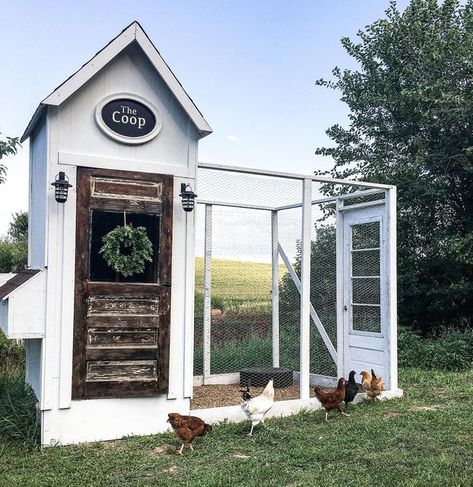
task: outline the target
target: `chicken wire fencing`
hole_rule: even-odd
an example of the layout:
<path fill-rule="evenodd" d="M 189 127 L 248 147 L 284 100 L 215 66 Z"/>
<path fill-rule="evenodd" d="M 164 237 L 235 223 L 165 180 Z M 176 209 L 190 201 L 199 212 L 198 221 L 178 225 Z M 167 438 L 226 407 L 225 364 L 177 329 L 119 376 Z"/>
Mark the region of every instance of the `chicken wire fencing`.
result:
<path fill-rule="evenodd" d="M 341 358 L 337 352 L 337 258 L 337 223 L 337 200 L 343 199 L 343 208 L 359 207 L 384 198 L 384 191 L 308 180 L 260 174 L 251 174 L 201 167 L 198 171 L 198 203 L 196 207 L 196 275 L 194 341 L 194 398 L 198 388 L 209 386 L 227 386 L 225 404 L 208 403 L 212 405 L 237 404 L 241 397 L 239 390 L 250 380 L 250 386 L 263 386 L 270 377 L 275 379 L 276 400 L 301 398 L 301 365 L 307 369 L 310 384 L 333 382 L 341 368 Z M 380 327 L 379 305 L 381 291 L 379 274 L 380 262 L 375 225 L 353 226 L 353 269 L 344 280 L 349 281 L 352 294 L 350 312 L 360 330 L 375 331 Z M 304 191 L 310 193 L 310 228 L 305 234 L 310 240 L 309 254 L 303 250 L 304 214 Z M 304 255 L 310 259 L 310 277 L 305 279 L 309 286 L 310 302 L 308 307 L 302 308 Z M 307 333 L 301 336 L 301 309 L 307 310 L 309 324 Z M 199 389 L 197 396 L 201 397 L 206 394 Z"/>

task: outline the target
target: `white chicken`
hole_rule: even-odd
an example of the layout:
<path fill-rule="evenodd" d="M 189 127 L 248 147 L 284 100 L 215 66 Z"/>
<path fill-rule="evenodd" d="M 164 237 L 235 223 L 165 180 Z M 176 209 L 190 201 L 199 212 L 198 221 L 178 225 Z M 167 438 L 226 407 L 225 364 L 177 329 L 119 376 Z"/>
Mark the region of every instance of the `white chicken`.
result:
<path fill-rule="evenodd" d="M 255 426 L 261 422 L 264 424 L 264 418 L 266 414 L 271 408 L 274 402 L 274 393 L 273 380 L 270 380 L 263 391 L 260 396 L 252 397 L 250 393 L 245 393 L 243 402 L 241 404 L 241 408 L 248 418 L 252 423 L 251 429 L 248 435 L 251 436 Z"/>

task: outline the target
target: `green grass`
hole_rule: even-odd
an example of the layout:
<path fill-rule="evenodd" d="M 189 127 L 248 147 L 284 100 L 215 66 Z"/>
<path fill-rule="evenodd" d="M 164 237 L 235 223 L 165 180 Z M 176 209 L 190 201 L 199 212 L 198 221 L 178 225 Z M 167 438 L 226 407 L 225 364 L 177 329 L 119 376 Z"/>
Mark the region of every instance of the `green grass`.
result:
<path fill-rule="evenodd" d="M 400 380 L 405 392 L 405 398 L 385 402 L 365 403 L 352 407 L 350 419 L 334 413 L 329 423 L 323 421 L 324 411 L 300 414 L 293 417 L 268 420 L 267 427 L 257 427 L 253 438 L 247 437 L 248 427 L 246 423 L 215 426 L 213 435 L 196 439 L 194 453 L 187 451 L 181 458 L 173 453 L 177 442 L 173 435 L 166 434 L 85 445 L 31 450 L 14 444 L 0 443 L 0 485 L 5 487 L 132 486 L 191 486 L 196 487 L 237 486 L 352 486 L 455 487 L 472 486 L 473 464 L 470 459 L 473 452 L 473 401 L 472 396 L 473 370 L 463 373 L 402 369 Z"/>
<path fill-rule="evenodd" d="M 245 307 L 246 311 L 266 309 L 271 304 L 271 264 L 267 263 L 241 262 L 221 259 L 212 259 L 212 306 L 225 310 Z M 203 258 L 196 258 L 196 307 L 203 298 Z M 281 278 L 285 271 L 285 265 L 280 265 L 279 273 Z"/>
<path fill-rule="evenodd" d="M 436 335 L 424 337 L 405 327 L 400 327 L 398 332 L 399 363 L 401 366 L 418 367 L 429 369 L 433 368 L 443 370 L 467 370 L 473 365 L 473 329 L 469 328 L 462 330 L 451 328 L 446 328 L 436 331 Z"/>

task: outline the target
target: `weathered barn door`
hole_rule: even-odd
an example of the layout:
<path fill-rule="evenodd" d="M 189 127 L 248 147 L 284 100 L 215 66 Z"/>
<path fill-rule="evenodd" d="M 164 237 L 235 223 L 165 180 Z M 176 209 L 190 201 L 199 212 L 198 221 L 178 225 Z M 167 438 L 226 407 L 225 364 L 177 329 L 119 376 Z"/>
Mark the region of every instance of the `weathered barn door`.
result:
<path fill-rule="evenodd" d="M 167 392 L 171 285 L 172 205 L 172 176 L 110 170 L 78 168 L 77 207 L 73 379 L 73 399 L 156 395 Z M 145 228 L 153 247 L 152 262 L 147 262 L 143 272 L 126 278 L 114 271 L 100 254 L 104 236 L 113 229 L 124 224 Z"/>
<path fill-rule="evenodd" d="M 388 286 L 389 277 L 388 258 L 387 218 L 385 201 L 381 200 L 377 202 L 365 203 L 353 210 L 348 205 L 340 210 L 343 228 L 341 241 L 337 242 L 338 250 L 343 256 L 343 271 L 341 277 L 343 281 L 343 300 L 342 304 L 344 355 L 343 371 L 346 377 L 352 369 L 358 373 L 372 368 L 384 378 L 386 386 L 390 381 L 388 365 L 389 361 L 388 337 L 389 333 L 389 313 Z"/>

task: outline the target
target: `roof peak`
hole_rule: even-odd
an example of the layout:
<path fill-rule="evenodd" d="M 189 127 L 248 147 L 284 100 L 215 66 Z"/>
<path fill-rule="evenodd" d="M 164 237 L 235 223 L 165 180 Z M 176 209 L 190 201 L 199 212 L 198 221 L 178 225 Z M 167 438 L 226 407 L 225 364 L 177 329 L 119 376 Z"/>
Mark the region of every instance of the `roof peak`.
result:
<path fill-rule="evenodd" d="M 211 134 L 212 130 L 197 107 L 160 54 L 138 21 L 134 20 L 80 68 L 43 99 L 34 114 L 21 138 L 21 142 L 27 139 L 34 130 L 44 112 L 46 105 L 59 106 L 77 91 L 89 80 L 132 43 L 137 42 L 157 72 L 177 99 L 196 127 L 201 137 Z"/>

